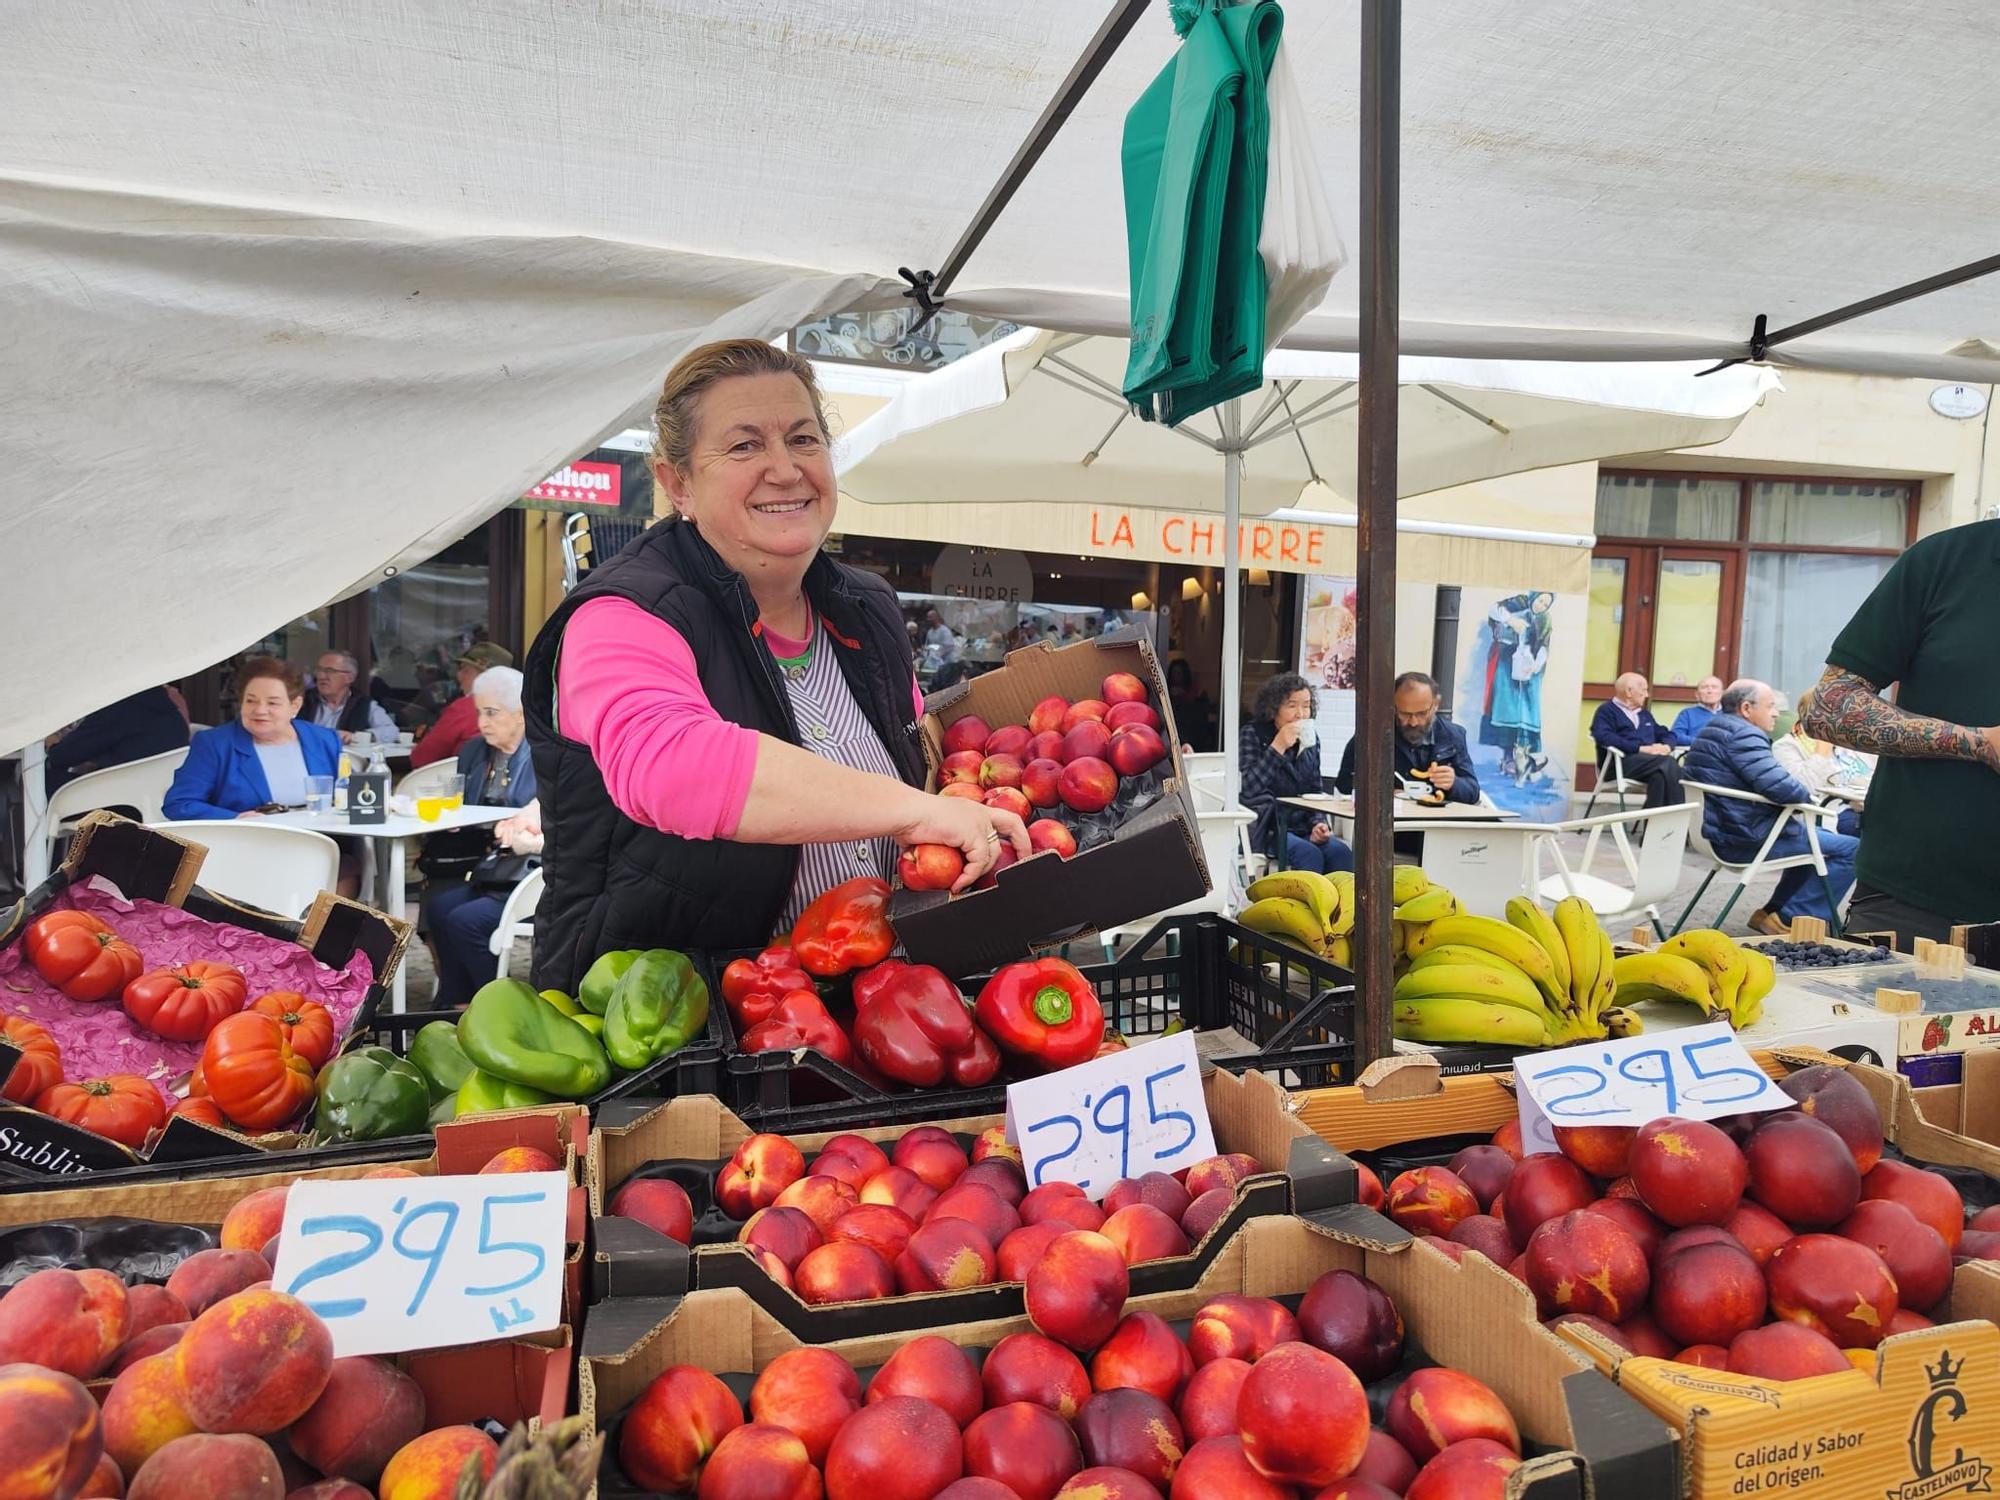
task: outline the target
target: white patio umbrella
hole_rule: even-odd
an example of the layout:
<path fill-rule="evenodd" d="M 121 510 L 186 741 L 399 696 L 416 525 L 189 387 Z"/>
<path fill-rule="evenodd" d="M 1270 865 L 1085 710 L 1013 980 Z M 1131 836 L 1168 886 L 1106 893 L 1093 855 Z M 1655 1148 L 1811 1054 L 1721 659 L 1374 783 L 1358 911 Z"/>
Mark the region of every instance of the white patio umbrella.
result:
<path fill-rule="evenodd" d="M 1221 728 L 1228 805 L 1235 805 L 1241 660 L 1237 518 L 1354 496 L 1357 356 L 1278 349 L 1267 358 L 1264 389 L 1171 429 L 1133 417 L 1119 390 L 1127 358 L 1125 340 L 1029 329 L 908 384 L 844 438 L 838 456 L 842 492 L 866 504 L 1050 502 L 1222 512 L 1225 543 Z M 1507 474 L 1601 458 L 1721 442 L 1780 379 L 1768 368 L 1740 366 L 1696 379 L 1700 364 L 1550 363 L 1404 358 L 1399 406 L 1399 495 L 1408 496 Z"/>

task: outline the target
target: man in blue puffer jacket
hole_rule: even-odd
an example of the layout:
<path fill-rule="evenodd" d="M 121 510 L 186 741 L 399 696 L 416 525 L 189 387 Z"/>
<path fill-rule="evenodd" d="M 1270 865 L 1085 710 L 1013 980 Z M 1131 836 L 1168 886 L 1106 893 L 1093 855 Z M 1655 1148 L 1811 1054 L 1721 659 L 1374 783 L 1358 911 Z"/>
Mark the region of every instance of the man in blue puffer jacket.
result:
<path fill-rule="evenodd" d="M 1771 738 L 1778 714 L 1776 695 L 1766 683 L 1740 679 L 1723 693 L 1716 716 L 1698 733 L 1682 767 L 1686 780 L 1755 793 L 1775 804 L 1812 802 L 1811 792 L 1782 768 L 1772 751 Z M 1703 831 L 1718 854 L 1730 861 L 1747 862 L 1755 856 L 1779 816 L 1779 808 L 1732 798 L 1704 798 Z M 1757 931 L 1775 935 L 1786 931 L 1793 917 L 1833 918 L 1827 891 L 1808 864 L 1782 870 L 1768 906 L 1752 913 L 1748 924 Z M 1837 906 L 1853 884 L 1859 839 L 1823 826 L 1816 837 L 1827 868 L 1832 903 Z M 1808 852 L 1806 830 L 1794 817 L 1774 843 L 1768 857 L 1798 856 Z"/>

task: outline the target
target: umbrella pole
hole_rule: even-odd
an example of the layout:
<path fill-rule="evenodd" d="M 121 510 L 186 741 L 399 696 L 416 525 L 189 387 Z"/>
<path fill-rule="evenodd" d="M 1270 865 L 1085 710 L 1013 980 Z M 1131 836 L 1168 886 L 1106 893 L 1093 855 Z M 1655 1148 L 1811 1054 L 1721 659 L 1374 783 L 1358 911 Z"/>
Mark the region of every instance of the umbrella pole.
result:
<path fill-rule="evenodd" d="M 1224 807 L 1238 806 L 1240 787 L 1238 745 L 1242 689 L 1240 582 L 1240 492 L 1243 460 L 1240 399 L 1227 402 L 1218 412 L 1223 441 L 1224 483 L 1224 580 L 1221 661 L 1221 731 L 1219 747 L 1224 756 Z"/>
<path fill-rule="evenodd" d="M 1354 938 L 1358 1009 L 1357 1060 L 1363 1065 L 1392 1050 L 1391 995 L 1394 979 L 1392 908 L 1395 628 L 1397 461 L 1399 366 L 1398 206 L 1399 198 L 1400 0 L 1363 0 L 1361 32 L 1360 141 L 1360 385 L 1357 434 L 1357 634 L 1355 833 L 1358 909 Z"/>

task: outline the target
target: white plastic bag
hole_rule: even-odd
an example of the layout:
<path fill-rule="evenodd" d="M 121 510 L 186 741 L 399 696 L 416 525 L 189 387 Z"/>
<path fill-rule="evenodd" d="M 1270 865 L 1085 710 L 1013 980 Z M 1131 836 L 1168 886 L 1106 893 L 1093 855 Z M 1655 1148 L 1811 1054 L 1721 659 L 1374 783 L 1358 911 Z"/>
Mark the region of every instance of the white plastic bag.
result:
<path fill-rule="evenodd" d="M 1289 51 L 1281 41 L 1274 56 L 1267 83 L 1269 119 L 1268 181 L 1259 246 L 1268 280 L 1265 352 L 1275 347 L 1289 329 L 1322 301 L 1333 278 L 1346 263 L 1347 255 L 1325 193 L 1323 179 L 1312 149 L 1309 119 L 1289 64 Z"/>

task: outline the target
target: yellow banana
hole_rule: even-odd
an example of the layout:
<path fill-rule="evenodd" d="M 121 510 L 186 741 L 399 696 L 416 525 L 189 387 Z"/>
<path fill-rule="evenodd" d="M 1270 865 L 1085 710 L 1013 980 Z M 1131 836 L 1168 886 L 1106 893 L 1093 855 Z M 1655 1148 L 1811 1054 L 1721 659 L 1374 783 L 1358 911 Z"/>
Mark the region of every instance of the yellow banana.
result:
<path fill-rule="evenodd" d="M 1537 1017 L 1519 1008 L 1471 999 L 1437 998 L 1395 1003 L 1392 1009 L 1392 1033 L 1398 1038 L 1422 1042 L 1488 1044 L 1534 1047 L 1545 1045 L 1548 1039 L 1544 1024 Z"/>
<path fill-rule="evenodd" d="M 1552 921 L 1565 946 L 1571 976 L 1569 987 L 1573 1009 L 1580 1011 L 1588 1009 L 1597 984 L 1602 952 L 1599 941 L 1602 930 L 1590 905 L 1578 897 L 1567 897 L 1555 904 Z"/>
<path fill-rule="evenodd" d="M 1428 948 L 1410 963 L 1411 971 L 1443 965 L 1481 965 L 1516 973 L 1520 972 L 1517 967 L 1505 959 L 1484 949 L 1461 944 L 1447 944 Z"/>
<path fill-rule="evenodd" d="M 1289 899 L 1301 903 L 1312 912 L 1319 927 L 1324 931 L 1340 906 L 1339 892 L 1326 875 L 1318 871 L 1288 870 L 1262 876 L 1248 887 L 1247 895 L 1252 903 L 1267 899 Z"/>
<path fill-rule="evenodd" d="M 1613 1007 L 1604 1011 L 1598 1018 L 1605 1026 L 1607 1035 L 1613 1038 L 1620 1038 L 1643 1034 L 1643 1023 L 1637 1013 L 1622 1007 Z"/>
<path fill-rule="evenodd" d="M 1392 920 L 1392 955 L 1399 960 L 1411 956 L 1411 946 L 1410 941 L 1413 931 L 1419 935 L 1427 929 L 1420 927 L 1413 929 L 1409 924 Z"/>
<path fill-rule="evenodd" d="M 1655 950 L 1617 958 L 1613 965 L 1616 1001 L 1620 1006 L 1648 999 L 1666 999 L 1694 1005 L 1710 1015 L 1722 1008 L 1712 989 L 1708 972 L 1700 965 L 1681 955 Z"/>
<path fill-rule="evenodd" d="M 1325 957 L 1335 964 L 1343 968 L 1351 969 L 1353 965 L 1352 943 L 1350 937 L 1329 937 L 1322 945 L 1322 952 Z"/>
<path fill-rule="evenodd" d="M 1433 885 L 1422 894 L 1398 905 L 1393 913 L 1396 919 L 1414 923 L 1427 923 L 1459 912 L 1458 904 L 1453 894 L 1445 887 Z"/>
<path fill-rule="evenodd" d="M 1430 888 L 1430 883 L 1420 865 L 1397 864 L 1392 867 L 1393 903 L 1399 906 L 1416 898 Z"/>
<path fill-rule="evenodd" d="M 1509 924 L 1531 935 L 1548 953 L 1558 987 L 1566 993 L 1571 993 L 1572 978 L 1567 947 L 1554 923 L 1535 901 L 1523 896 L 1509 898 L 1505 906 L 1506 918 Z"/>
<path fill-rule="evenodd" d="M 1393 994 L 1395 1000 L 1417 1000 L 1435 997 L 1471 998 L 1510 1005 L 1546 1016 L 1546 1008 L 1541 992 L 1521 971 L 1470 964 L 1413 968 L 1396 983 Z"/>
<path fill-rule="evenodd" d="M 1238 913 L 1236 921 L 1251 930 L 1287 939 L 1318 951 L 1323 940 L 1324 930 L 1312 911 L 1300 901 L 1282 897 L 1268 897 L 1254 902 Z"/>
<path fill-rule="evenodd" d="M 1746 976 L 1737 993 L 1736 1006 L 1732 1016 L 1733 1024 L 1739 1030 L 1753 1023 L 1762 1013 L 1763 1001 L 1775 985 L 1776 968 L 1773 960 L 1760 949 L 1743 947 L 1739 949 L 1746 961 Z"/>
<path fill-rule="evenodd" d="M 1427 926 L 1412 931 L 1409 949 L 1413 957 L 1434 946 L 1460 944 L 1482 948 L 1508 961 L 1528 976 L 1542 991 L 1553 1008 L 1567 1007 L 1570 997 L 1556 986 L 1554 970 L 1548 954 L 1534 938 L 1502 921 L 1484 916 L 1464 914 L 1435 920 Z"/>
<path fill-rule="evenodd" d="M 1616 955 L 1610 936 L 1600 926 L 1598 930 L 1599 950 L 1599 964 L 1595 986 L 1591 994 L 1588 1006 L 1589 1015 L 1594 1022 L 1600 1020 L 1604 1011 L 1614 1007 L 1616 987 L 1615 964 Z"/>

